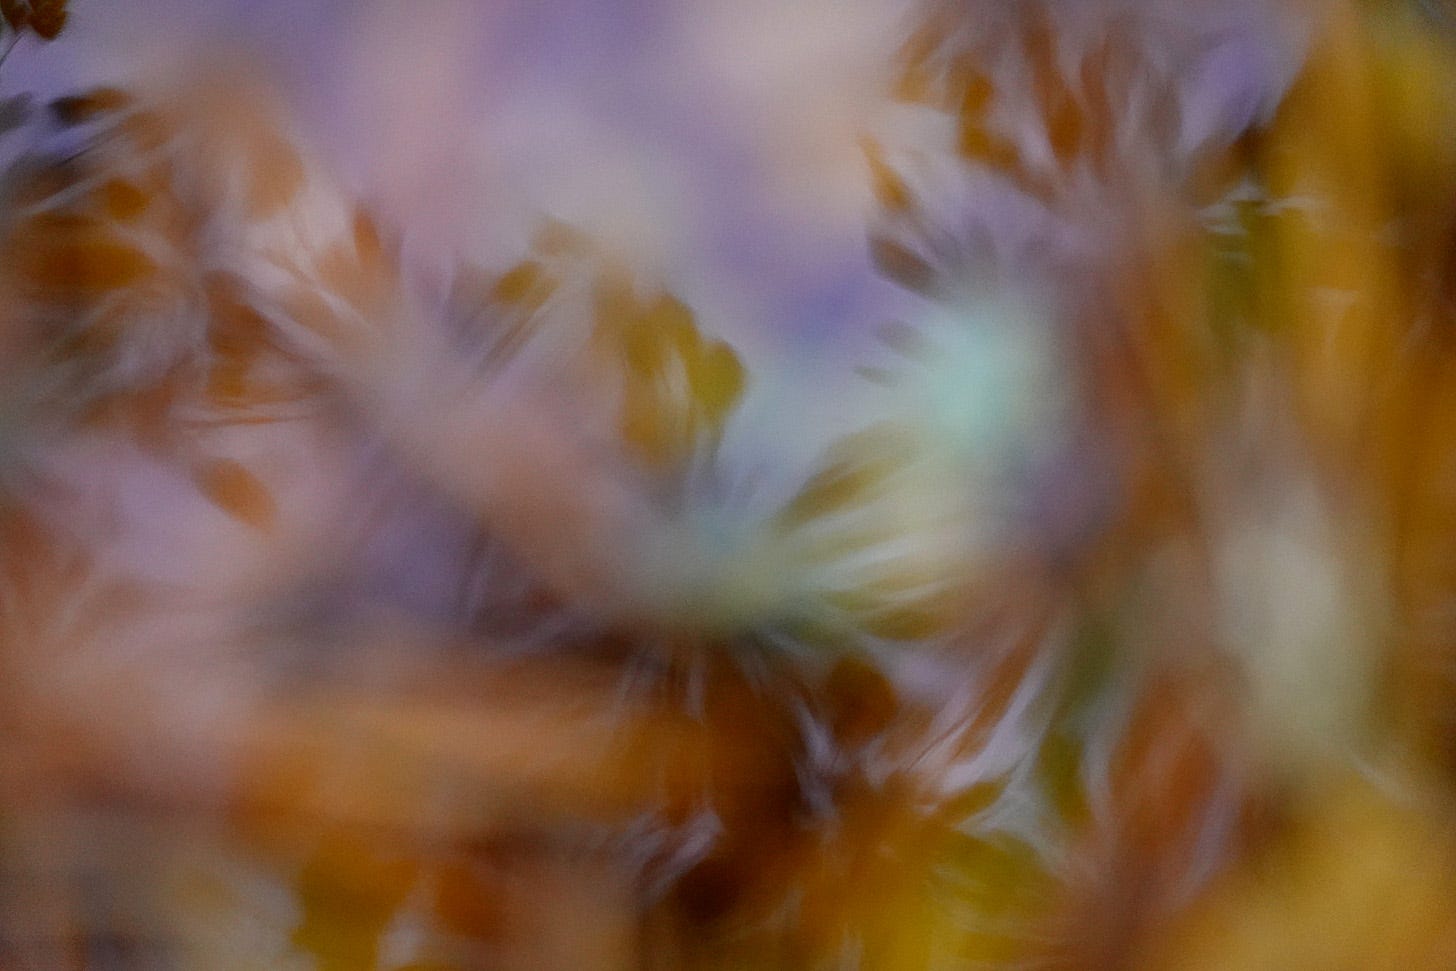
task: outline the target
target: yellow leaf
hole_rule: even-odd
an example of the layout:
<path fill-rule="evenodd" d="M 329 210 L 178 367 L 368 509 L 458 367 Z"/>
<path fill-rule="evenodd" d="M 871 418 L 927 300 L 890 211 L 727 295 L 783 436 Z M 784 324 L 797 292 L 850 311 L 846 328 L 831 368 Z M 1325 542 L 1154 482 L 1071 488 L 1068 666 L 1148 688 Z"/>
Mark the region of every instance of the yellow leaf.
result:
<path fill-rule="evenodd" d="M 879 427 L 851 435 L 835 444 L 824 462 L 779 514 L 776 520 L 781 528 L 793 529 L 826 515 L 872 500 L 882 493 L 885 482 L 913 457 L 913 449 L 904 437 L 896 434 L 893 428 Z"/>
<path fill-rule="evenodd" d="M 491 290 L 491 298 L 497 302 L 514 306 L 528 313 L 533 313 L 539 309 L 556 289 L 556 283 L 545 271 L 538 261 L 526 260 L 517 264 L 496 280 Z"/>
<path fill-rule="evenodd" d="M 712 430 L 716 433 L 741 398 L 746 382 L 745 371 L 736 353 L 725 344 L 715 342 L 688 360 L 688 375 L 695 397 L 703 409 Z"/>
<path fill-rule="evenodd" d="M 686 463 L 699 447 L 714 448 L 728 417 L 741 397 L 747 378 L 737 354 L 723 341 L 704 341 L 696 327 L 691 309 L 671 295 L 661 295 L 645 304 L 637 299 L 626 282 L 610 278 L 595 294 L 596 338 L 604 352 L 623 367 L 623 396 L 618 425 L 623 439 L 652 464 L 664 469 Z"/>
<path fill-rule="evenodd" d="M 316 958 L 319 971 L 356 971 L 376 967 L 380 938 L 417 879 L 418 864 L 407 858 L 388 858 L 362 834 L 332 834 L 324 838 L 297 878 L 298 892 L 304 914 L 293 935 L 293 944 Z"/>

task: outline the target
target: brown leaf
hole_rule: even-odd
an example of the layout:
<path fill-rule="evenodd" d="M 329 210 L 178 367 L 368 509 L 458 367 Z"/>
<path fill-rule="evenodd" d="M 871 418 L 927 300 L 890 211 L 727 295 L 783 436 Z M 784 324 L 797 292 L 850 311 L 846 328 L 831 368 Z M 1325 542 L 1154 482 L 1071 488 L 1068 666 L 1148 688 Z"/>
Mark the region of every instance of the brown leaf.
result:
<path fill-rule="evenodd" d="M 556 289 L 557 284 L 538 261 L 526 260 L 517 264 L 503 274 L 495 281 L 490 294 L 492 300 L 518 308 L 527 313 L 533 313 L 538 310 Z"/>
<path fill-rule="evenodd" d="M 1081 109 L 1071 97 L 1061 96 L 1048 106 L 1046 119 L 1048 139 L 1053 152 L 1064 167 L 1068 166 L 1081 149 L 1084 132 L 1084 122 Z"/>
<path fill-rule="evenodd" d="M 875 237 L 870 240 L 871 257 L 879 271 L 895 282 L 916 293 L 928 294 L 935 290 L 938 275 L 933 267 L 918 254 L 897 242 L 884 237 Z"/>
<path fill-rule="evenodd" d="M 958 152 L 967 159 L 984 164 L 991 168 L 1011 173 L 1019 169 L 1022 165 L 1019 151 L 1013 142 L 988 130 L 978 121 L 963 119 L 959 132 Z"/>
<path fill-rule="evenodd" d="M 28 25 L 41 39 L 48 41 L 53 40 L 65 27 L 68 19 L 67 0 L 30 0 L 31 8 Z"/>
<path fill-rule="evenodd" d="M 118 87 L 101 86 L 82 93 L 60 97 L 50 101 L 49 108 L 56 121 L 64 125 L 75 125 L 91 121 L 101 115 L 115 112 L 129 107 L 133 102 L 132 96 Z"/>
<path fill-rule="evenodd" d="M 26 27 L 30 17 L 30 7 L 22 0 L 0 0 L 0 14 L 13 31 L 19 32 Z"/>
<path fill-rule="evenodd" d="M 1023 40 L 1032 75 L 1032 92 L 1042 113 L 1050 145 L 1059 162 L 1065 167 L 1080 150 L 1083 136 L 1082 110 L 1057 61 L 1056 34 L 1044 14 L 1030 18 L 1023 32 Z"/>
<path fill-rule="evenodd" d="M 248 525 L 261 530 L 271 530 L 277 519 L 276 503 L 267 488 L 255 475 L 240 464 L 231 460 L 216 460 L 205 465 L 195 471 L 195 480 L 202 493 L 213 503 L 228 514 Z"/>
<path fill-rule="evenodd" d="M 987 113 L 996 91 L 994 83 L 979 69 L 963 64 L 958 79 L 960 95 L 960 116 L 963 121 L 983 121 Z"/>
<path fill-rule="evenodd" d="M 827 677 L 824 687 L 825 702 L 829 720 L 837 740 L 850 745 L 862 744 L 885 731 L 896 715 L 899 702 L 895 688 L 878 667 L 861 657 L 848 654 L 837 661 Z"/>
<path fill-rule="evenodd" d="M 1109 90 L 1111 67 L 1114 58 L 1113 43 L 1109 37 L 1084 57 L 1081 67 L 1080 80 L 1086 107 L 1087 140 L 1090 159 L 1094 170 L 1104 177 L 1108 174 L 1116 135 L 1117 114 L 1113 106 L 1115 102 Z"/>
<path fill-rule="evenodd" d="M 383 235 L 373 215 L 360 206 L 356 210 L 353 225 L 353 233 L 356 252 L 362 265 L 376 269 L 385 265 L 386 247 Z"/>
<path fill-rule="evenodd" d="M 110 179 L 98 188 L 102 209 L 108 218 L 121 222 L 126 222 L 135 218 L 145 210 L 150 202 L 149 194 L 134 184 L 120 179 Z"/>

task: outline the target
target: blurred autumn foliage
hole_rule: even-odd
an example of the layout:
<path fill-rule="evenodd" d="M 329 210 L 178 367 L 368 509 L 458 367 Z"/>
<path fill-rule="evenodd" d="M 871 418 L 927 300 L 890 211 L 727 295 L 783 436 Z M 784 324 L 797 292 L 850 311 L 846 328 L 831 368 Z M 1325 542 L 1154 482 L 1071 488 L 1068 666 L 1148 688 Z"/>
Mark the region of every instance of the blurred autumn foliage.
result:
<path fill-rule="evenodd" d="M 875 416 L 797 458 L 782 494 L 756 495 L 738 435 L 763 378 L 688 287 L 554 217 L 510 260 L 420 269 L 408 235 L 344 188 L 258 80 L 221 73 L 166 97 L 95 87 L 6 121 L 26 139 L 0 184 L 0 968 L 466 969 L 1440 968 L 1456 964 L 1456 679 L 1452 252 L 1456 239 L 1456 40 L 1422 4 L 1230 4 L 1223 20 L 1159 5 L 973 5 L 927 0 L 893 59 L 887 99 L 942 135 L 933 150 L 876 133 L 858 138 L 871 207 L 862 268 L 908 299 L 845 394 L 845 414 Z M 63 31 L 65 2 L 0 0 L 13 39 Z M 810 419 L 783 412 L 764 435 Z"/>

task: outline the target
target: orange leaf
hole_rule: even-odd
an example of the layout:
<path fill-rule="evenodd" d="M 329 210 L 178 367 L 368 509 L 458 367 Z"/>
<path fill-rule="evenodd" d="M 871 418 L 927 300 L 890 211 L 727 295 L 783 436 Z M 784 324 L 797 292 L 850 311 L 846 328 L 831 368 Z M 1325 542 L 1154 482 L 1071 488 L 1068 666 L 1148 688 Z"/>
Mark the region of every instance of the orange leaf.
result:
<path fill-rule="evenodd" d="M 271 530 L 277 519 L 276 503 L 265 485 L 251 472 L 237 462 L 230 460 L 218 460 L 207 464 L 196 471 L 195 479 L 199 488 L 208 499 L 228 514 L 252 527 L 262 530 Z"/>
<path fill-rule="evenodd" d="M 111 179 L 102 185 L 98 191 L 104 212 L 109 218 L 121 222 L 130 221 L 146 209 L 150 201 L 149 194 L 132 183 L 117 179 Z"/>
<path fill-rule="evenodd" d="M 84 297 L 129 286 L 153 274 L 157 267 L 148 255 L 103 230 L 88 226 L 81 220 L 39 217 L 24 227 L 15 243 L 16 261 L 22 280 L 46 295 L 53 297 Z"/>

